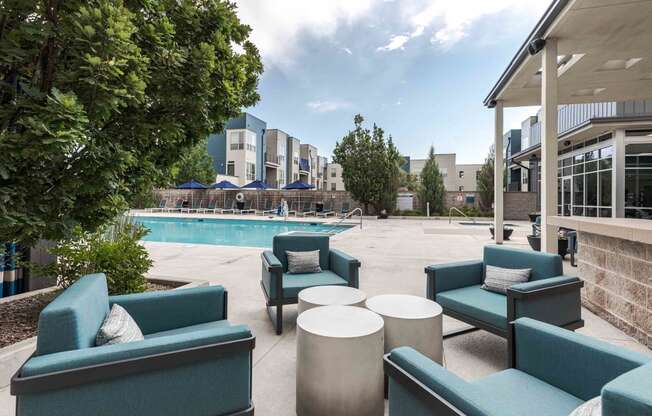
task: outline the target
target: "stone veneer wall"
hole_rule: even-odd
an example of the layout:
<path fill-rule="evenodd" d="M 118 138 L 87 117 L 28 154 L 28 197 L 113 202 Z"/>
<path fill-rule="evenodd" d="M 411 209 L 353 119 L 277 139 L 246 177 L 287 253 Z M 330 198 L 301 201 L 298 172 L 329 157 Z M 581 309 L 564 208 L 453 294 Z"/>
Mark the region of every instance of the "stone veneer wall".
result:
<path fill-rule="evenodd" d="M 504 219 L 509 220 L 529 220 L 528 214 L 532 212 L 538 211 L 537 206 L 537 202 L 538 194 L 531 192 L 504 192 Z"/>
<path fill-rule="evenodd" d="M 582 299 L 584 306 L 648 347 L 652 348 L 652 245 L 599 235 L 581 232 L 578 236 L 579 251 L 578 258 L 579 276 L 585 281 L 585 286 L 582 290 Z"/>

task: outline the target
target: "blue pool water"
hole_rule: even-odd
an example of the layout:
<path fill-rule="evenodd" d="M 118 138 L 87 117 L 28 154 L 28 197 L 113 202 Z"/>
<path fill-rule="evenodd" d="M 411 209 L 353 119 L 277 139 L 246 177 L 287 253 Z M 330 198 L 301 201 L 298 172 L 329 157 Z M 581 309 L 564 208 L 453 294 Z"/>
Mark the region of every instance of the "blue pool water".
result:
<path fill-rule="evenodd" d="M 135 221 L 144 225 L 151 232 L 142 239 L 146 241 L 204 244 L 271 248 L 273 237 L 278 234 L 293 231 L 326 232 L 337 233 L 350 228 L 352 226 L 333 226 L 318 223 L 283 221 L 220 219 L 180 218 L 152 217 L 136 216 Z"/>

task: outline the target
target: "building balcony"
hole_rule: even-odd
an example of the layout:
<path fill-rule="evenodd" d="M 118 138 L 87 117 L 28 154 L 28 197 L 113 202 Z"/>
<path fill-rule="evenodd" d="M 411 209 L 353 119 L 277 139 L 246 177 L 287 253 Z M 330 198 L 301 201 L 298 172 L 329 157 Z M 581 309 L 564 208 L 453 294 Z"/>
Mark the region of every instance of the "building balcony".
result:
<path fill-rule="evenodd" d="M 266 153 L 265 153 L 264 157 L 266 166 L 271 167 L 280 167 L 280 163 L 279 158 L 277 155 L 273 155 Z"/>
<path fill-rule="evenodd" d="M 309 160 L 307 159 L 301 159 L 299 163 L 299 171 L 304 173 L 309 174 L 311 169 Z"/>

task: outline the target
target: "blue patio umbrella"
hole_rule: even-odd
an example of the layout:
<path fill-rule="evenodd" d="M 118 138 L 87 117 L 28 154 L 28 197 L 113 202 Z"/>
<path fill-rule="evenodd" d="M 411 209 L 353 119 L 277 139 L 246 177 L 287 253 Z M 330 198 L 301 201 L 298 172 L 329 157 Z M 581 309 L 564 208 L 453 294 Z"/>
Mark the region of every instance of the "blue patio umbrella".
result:
<path fill-rule="evenodd" d="M 222 181 L 215 183 L 210 186 L 210 188 L 215 189 L 227 190 L 228 189 L 240 189 L 238 186 L 227 180 L 222 180 Z M 224 192 L 224 195 L 223 208 L 228 208 L 224 205 L 226 205 L 226 192 Z"/>
<path fill-rule="evenodd" d="M 297 180 L 285 186 L 283 189 L 288 190 L 302 190 L 313 189 L 315 185 L 308 184 L 303 182 L 299 180 Z M 300 205 L 300 195 L 299 193 L 298 200 L 298 205 Z"/>
<path fill-rule="evenodd" d="M 269 185 L 264 182 L 260 180 L 255 180 L 242 187 L 244 189 L 250 189 L 265 190 L 269 188 Z M 259 196 L 257 192 L 257 202 L 256 206 L 258 210 L 259 207 Z"/>
<path fill-rule="evenodd" d="M 191 190 L 200 189 L 207 189 L 209 188 L 205 185 L 193 179 L 190 180 L 190 181 L 177 186 L 177 189 L 187 189 Z M 191 208 L 194 204 L 194 194 L 195 193 L 191 192 Z"/>

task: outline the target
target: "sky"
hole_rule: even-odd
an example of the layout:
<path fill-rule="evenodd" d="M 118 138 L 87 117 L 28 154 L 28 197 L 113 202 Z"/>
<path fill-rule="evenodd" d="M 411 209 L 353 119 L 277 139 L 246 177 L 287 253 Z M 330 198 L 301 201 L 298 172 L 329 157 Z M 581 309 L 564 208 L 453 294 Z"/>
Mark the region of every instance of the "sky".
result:
<path fill-rule="evenodd" d="M 318 148 L 320 154 L 330 159 L 336 142 L 352 130 L 354 114 L 362 114 L 369 127 L 375 123 L 391 136 L 402 154 L 417 158 L 424 158 L 433 144 L 437 153 L 457 153 L 457 163 L 482 163 L 493 140 L 493 111 L 484 107 L 482 102 L 544 11 L 550 0 L 236 0 L 240 20 L 252 27 L 251 41 L 259 48 L 265 69 L 259 83 L 260 102 L 245 110 L 266 121 L 268 128 L 277 128 Z M 536 108 L 505 109 L 505 128 L 520 128 L 521 120 L 536 113 Z"/>

